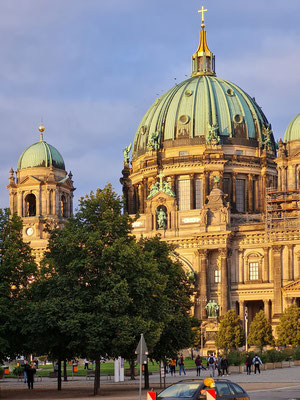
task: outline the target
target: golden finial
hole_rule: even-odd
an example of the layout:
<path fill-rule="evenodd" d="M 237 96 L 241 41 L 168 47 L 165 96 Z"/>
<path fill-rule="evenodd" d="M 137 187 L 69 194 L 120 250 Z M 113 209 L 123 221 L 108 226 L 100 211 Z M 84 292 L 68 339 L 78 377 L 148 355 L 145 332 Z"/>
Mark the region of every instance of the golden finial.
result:
<path fill-rule="evenodd" d="M 201 10 L 197 10 L 199 11 L 197 12 L 202 14 L 202 21 L 201 28 L 203 29 L 205 28 L 204 19 L 205 14 L 203 14 L 209 10 L 205 9 L 203 5 L 202 6 Z"/>
<path fill-rule="evenodd" d="M 43 141 L 43 133 L 45 130 L 45 128 L 43 124 L 43 121 L 41 121 L 41 124 L 38 129 L 39 129 L 40 133 L 40 141 Z"/>

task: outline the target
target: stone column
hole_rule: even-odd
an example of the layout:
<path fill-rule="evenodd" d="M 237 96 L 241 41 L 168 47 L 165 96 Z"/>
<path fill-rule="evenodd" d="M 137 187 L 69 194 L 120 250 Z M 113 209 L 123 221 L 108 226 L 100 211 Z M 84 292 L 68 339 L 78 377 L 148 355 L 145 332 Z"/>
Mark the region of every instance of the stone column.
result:
<path fill-rule="evenodd" d="M 266 170 L 267 169 L 263 168 L 261 174 L 261 190 L 260 195 L 261 203 L 260 212 L 263 212 L 265 208 L 266 189 L 267 183 L 267 179 Z"/>
<path fill-rule="evenodd" d="M 144 178 L 142 182 L 143 196 L 143 209 L 145 213 L 146 209 L 146 202 L 148 194 L 147 191 L 148 186 L 148 182 L 147 178 Z"/>
<path fill-rule="evenodd" d="M 274 246 L 272 247 L 273 251 L 274 273 L 274 307 L 273 314 L 280 314 L 282 311 L 282 295 L 281 291 L 282 283 L 281 262 L 281 246 Z"/>
<path fill-rule="evenodd" d="M 190 174 L 190 210 L 195 209 L 195 185 L 194 174 Z"/>
<path fill-rule="evenodd" d="M 208 173 L 205 171 L 203 174 L 203 199 L 204 205 L 206 200 L 206 199 L 209 193 L 209 184 Z"/>
<path fill-rule="evenodd" d="M 263 282 L 269 282 L 269 248 L 264 248 L 264 252 L 263 269 Z"/>
<path fill-rule="evenodd" d="M 236 211 L 236 178 L 237 174 L 235 173 L 233 173 L 232 176 L 232 207 L 233 211 Z"/>
<path fill-rule="evenodd" d="M 243 324 L 243 328 L 245 324 L 245 301 L 241 300 L 239 302 L 239 317 Z"/>
<path fill-rule="evenodd" d="M 264 309 L 265 315 L 268 321 L 270 321 L 270 303 L 269 299 L 265 299 L 263 300 L 264 302 Z"/>
<path fill-rule="evenodd" d="M 227 257 L 227 249 L 220 249 L 219 251 L 219 255 L 221 262 L 221 313 L 219 313 L 223 316 L 228 310 L 228 278 Z"/>
<path fill-rule="evenodd" d="M 251 174 L 248 174 L 248 212 L 252 213 L 253 211 L 253 179 Z"/>
<path fill-rule="evenodd" d="M 206 317 L 205 306 L 207 302 L 207 276 L 208 254 L 208 250 L 201 249 L 196 253 L 197 261 L 197 280 L 196 284 L 197 288 L 197 292 L 195 304 L 195 315 L 198 319 L 202 319 Z"/>
<path fill-rule="evenodd" d="M 293 251 L 294 245 L 292 244 L 290 244 L 286 247 L 288 247 L 288 280 L 293 280 Z"/>
<path fill-rule="evenodd" d="M 141 182 L 138 186 L 138 197 L 139 209 L 139 213 L 144 213 L 144 205 L 143 190 L 143 186 Z"/>
<path fill-rule="evenodd" d="M 41 188 L 39 187 L 37 192 L 36 199 L 36 216 L 40 216 L 41 214 Z"/>
<path fill-rule="evenodd" d="M 238 251 L 238 270 L 239 276 L 238 283 L 244 283 L 244 260 L 243 251 Z"/>
<path fill-rule="evenodd" d="M 18 216 L 23 217 L 21 216 L 25 216 L 26 215 L 22 215 L 23 206 L 22 202 L 23 204 L 23 197 L 22 192 L 19 191 L 17 194 L 17 212 Z"/>

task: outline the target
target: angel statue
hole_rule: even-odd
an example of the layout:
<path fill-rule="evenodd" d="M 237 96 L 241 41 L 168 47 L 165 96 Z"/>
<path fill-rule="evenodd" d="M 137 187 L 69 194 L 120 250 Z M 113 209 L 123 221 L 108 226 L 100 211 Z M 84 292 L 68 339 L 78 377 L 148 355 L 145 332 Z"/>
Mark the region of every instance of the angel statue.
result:
<path fill-rule="evenodd" d="M 167 216 L 164 210 L 161 209 L 156 211 L 157 217 L 157 223 L 158 229 L 166 229 L 167 225 Z"/>
<path fill-rule="evenodd" d="M 128 146 L 123 150 L 124 158 L 124 164 L 127 165 L 128 165 L 130 160 L 129 155 L 131 148 L 131 144 L 130 142 L 129 146 Z"/>

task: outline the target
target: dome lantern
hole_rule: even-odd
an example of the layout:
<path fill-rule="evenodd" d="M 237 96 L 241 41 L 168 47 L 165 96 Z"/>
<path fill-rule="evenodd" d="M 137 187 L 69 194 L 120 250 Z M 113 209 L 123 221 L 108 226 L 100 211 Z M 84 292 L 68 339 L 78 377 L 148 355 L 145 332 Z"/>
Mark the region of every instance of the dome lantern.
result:
<path fill-rule="evenodd" d="M 215 76 L 215 57 L 213 53 L 209 50 L 206 39 L 206 34 L 204 20 L 204 14 L 207 10 L 202 5 L 202 9 L 197 12 L 202 13 L 202 21 L 200 35 L 200 39 L 197 51 L 192 55 L 192 69 L 191 76 L 206 75 L 210 75 Z"/>

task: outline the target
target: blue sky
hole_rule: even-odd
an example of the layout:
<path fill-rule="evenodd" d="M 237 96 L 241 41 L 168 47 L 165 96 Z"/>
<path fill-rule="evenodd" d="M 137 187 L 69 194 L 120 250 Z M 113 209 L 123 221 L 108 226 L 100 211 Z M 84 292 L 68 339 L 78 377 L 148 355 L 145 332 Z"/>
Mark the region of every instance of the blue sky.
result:
<path fill-rule="evenodd" d="M 121 193 L 119 179 L 122 170 L 123 148 L 133 141 L 136 129 L 143 115 L 157 97 L 190 74 L 190 58 L 198 43 L 201 19 L 197 11 L 203 5 L 210 10 L 206 14 L 206 26 L 209 46 L 216 56 L 216 71 L 218 76 L 234 82 L 255 98 L 272 124 L 276 139 L 282 137 L 289 122 L 300 110 L 299 94 L 300 86 L 300 0 L 271 1 L 207 0 L 159 0 L 1 0 L 0 5 L 0 167 L 0 208 L 9 205 L 7 187 L 10 167 L 16 169 L 18 159 L 23 150 L 39 138 L 38 126 L 42 117 L 46 128 L 44 139 L 56 147 L 64 157 L 67 171 L 72 171 L 75 184 L 75 207 L 78 197 L 110 182 Z"/>

